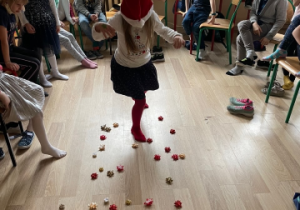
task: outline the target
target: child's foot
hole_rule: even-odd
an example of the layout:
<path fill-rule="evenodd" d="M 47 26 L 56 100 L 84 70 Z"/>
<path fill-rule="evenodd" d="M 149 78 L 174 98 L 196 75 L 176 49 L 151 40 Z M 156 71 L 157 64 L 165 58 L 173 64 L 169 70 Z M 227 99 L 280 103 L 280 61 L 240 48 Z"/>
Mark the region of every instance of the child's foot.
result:
<path fill-rule="evenodd" d="M 67 154 L 67 152 L 54 147 L 51 144 L 49 148 L 44 148 L 40 149 L 42 150 L 42 153 L 47 154 L 56 158 L 62 158 L 66 156 Z"/>
<path fill-rule="evenodd" d="M 50 75 L 45 75 L 47 80 L 49 80 L 53 78 L 61 80 L 68 80 L 69 78 L 69 77 L 60 73 L 54 74 L 53 73 Z"/>
<path fill-rule="evenodd" d="M 52 83 L 50 82 L 45 78 L 46 79 L 40 79 L 40 81 L 39 81 L 41 86 L 48 88 L 48 87 L 52 87 Z"/>
<path fill-rule="evenodd" d="M 137 128 L 132 127 L 131 132 L 134 137 L 136 141 L 145 142 L 146 142 L 146 139 L 144 135 L 139 127 Z"/>
<path fill-rule="evenodd" d="M 287 51 L 282 49 L 280 49 L 278 48 L 277 50 L 270 55 L 262 58 L 263 61 L 269 61 L 279 58 L 285 58 L 287 55 Z"/>
<path fill-rule="evenodd" d="M 146 102 L 144 108 L 149 108 L 149 106 Z"/>
<path fill-rule="evenodd" d="M 81 61 L 81 64 L 86 67 L 89 68 L 94 69 L 98 67 L 96 65 L 89 62 L 85 59 Z"/>
<path fill-rule="evenodd" d="M 284 83 L 282 87 L 284 90 L 289 90 L 293 88 L 294 84 L 290 79 L 288 75 L 285 75 L 284 78 Z"/>
<path fill-rule="evenodd" d="M 204 49 L 200 49 L 198 57 L 200 60 L 206 59 L 205 58 L 207 54 L 205 50 Z"/>
<path fill-rule="evenodd" d="M 255 61 L 258 57 L 254 50 L 247 50 L 246 58 L 248 58 L 254 61 L 254 59 Z"/>
<path fill-rule="evenodd" d="M 226 72 L 227 75 L 231 76 L 235 76 L 242 73 L 243 71 L 242 67 L 237 65 L 234 67 L 234 68 Z"/>

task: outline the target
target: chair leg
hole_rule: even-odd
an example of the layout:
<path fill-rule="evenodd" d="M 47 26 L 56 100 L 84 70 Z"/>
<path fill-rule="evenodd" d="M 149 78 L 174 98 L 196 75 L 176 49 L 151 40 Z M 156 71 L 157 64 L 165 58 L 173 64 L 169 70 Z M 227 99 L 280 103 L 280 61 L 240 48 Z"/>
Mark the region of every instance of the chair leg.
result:
<path fill-rule="evenodd" d="M 160 46 L 160 37 L 161 36 L 157 35 L 157 48 L 161 47 Z"/>
<path fill-rule="evenodd" d="M 51 70 L 51 66 L 48 60 L 47 56 L 44 56 L 47 68 L 47 69 L 50 74 Z"/>
<path fill-rule="evenodd" d="M 213 51 L 214 47 L 215 34 L 215 30 L 213 30 L 212 38 L 211 43 L 211 51 Z"/>
<path fill-rule="evenodd" d="M 13 165 L 15 168 L 17 164 L 15 158 L 14 154 L 12 150 L 12 147 L 11 146 L 9 137 L 7 131 L 4 120 L 3 119 L 1 113 L 0 116 L 0 121 L 3 132 L 5 139 L 8 149 L 11 159 Z"/>
<path fill-rule="evenodd" d="M 20 120 L 18 123 L 21 133 L 21 135 L 24 131 L 22 124 L 22 122 Z"/>
<path fill-rule="evenodd" d="M 106 51 L 108 48 L 108 40 L 106 38 L 105 43 Z"/>
<path fill-rule="evenodd" d="M 194 60 L 199 61 L 199 57 L 198 59 L 200 48 L 200 44 L 201 42 L 203 29 L 200 29 L 200 30 L 197 46 L 196 59 Z"/>
<path fill-rule="evenodd" d="M 294 93 L 290 107 L 286 118 L 285 123 L 288 123 L 293 110 L 294 105 L 297 98 L 300 86 L 300 81 L 298 81 L 297 86 Z"/>
<path fill-rule="evenodd" d="M 231 35 L 230 37 L 231 33 L 231 30 L 228 30 L 227 41 L 227 50 L 229 54 L 229 62 L 230 66 L 232 63 L 232 59 L 231 44 Z"/>
<path fill-rule="evenodd" d="M 74 26 L 71 24 L 70 25 L 70 32 L 74 35 L 72 36 L 76 37 L 75 32 Z"/>
<path fill-rule="evenodd" d="M 190 54 L 192 54 L 193 46 L 193 35 L 191 32 L 190 39 Z"/>
<path fill-rule="evenodd" d="M 273 86 L 273 84 L 277 74 L 278 64 L 276 64 L 274 69 L 273 72 L 272 77 L 270 81 L 269 88 L 268 86 L 268 91 L 266 96 L 265 103 L 269 103 L 268 102 L 270 96 L 271 90 Z"/>
<path fill-rule="evenodd" d="M 79 24 L 78 27 L 78 28 L 80 40 L 81 47 L 84 52 L 83 40 L 82 37 L 81 28 Z"/>
<path fill-rule="evenodd" d="M 273 60 L 271 60 L 269 66 L 267 76 L 268 78 L 270 75 L 273 63 Z M 278 44 L 276 44 L 275 46 L 274 44 L 273 52 L 275 52 L 277 48 Z"/>

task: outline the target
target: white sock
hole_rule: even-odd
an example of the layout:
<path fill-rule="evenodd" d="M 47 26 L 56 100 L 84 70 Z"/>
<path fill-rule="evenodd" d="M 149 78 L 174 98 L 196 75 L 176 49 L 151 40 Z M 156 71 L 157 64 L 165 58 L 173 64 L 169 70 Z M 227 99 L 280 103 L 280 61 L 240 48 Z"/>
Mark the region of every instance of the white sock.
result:
<path fill-rule="evenodd" d="M 46 87 L 52 87 L 52 83 L 47 80 L 45 76 L 43 71 L 43 67 L 41 63 L 39 73 L 39 81 L 41 86 Z"/>
<path fill-rule="evenodd" d="M 235 67 L 230 70 L 225 74 L 230 75 L 237 75 L 241 73 L 242 73 L 243 69 L 243 67 L 236 65 Z"/>
<path fill-rule="evenodd" d="M 43 122 L 43 114 L 44 113 L 40 112 L 35 117 L 31 119 L 33 128 L 36 135 L 41 145 L 41 147 L 42 153 L 47 154 L 56 158 L 60 158 L 65 157 L 67 153 L 66 152 L 55 147 L 51 145 L 47 138 L 47 137 Z"/>
<path fill-rule="evenodd" d="M 70 79 L 69 78 L 69 77 L 60 73 L 58 69 L 56 58 L 54 54 L 51 54 L 53 55 L 47 56 L 49 62 L 51 66 L 51 76 L 57 79 L 66 80 Z"/>
<path fill-rule="evenodd" d="M 257 59 L 257 55 L 254 50 L 248 50 L 247 53 L 246 57 L 252 59 L 250 60 L 254 60 L 254 57 L 256 57 Z"/>
<path fill-rule="evenodd" d="M 204 49 L 200 49 L 199 51 L 199 55 L 198 58 L 201 59 L 205 59 L 206 55 L 207 55 L 205 50 Z"/>

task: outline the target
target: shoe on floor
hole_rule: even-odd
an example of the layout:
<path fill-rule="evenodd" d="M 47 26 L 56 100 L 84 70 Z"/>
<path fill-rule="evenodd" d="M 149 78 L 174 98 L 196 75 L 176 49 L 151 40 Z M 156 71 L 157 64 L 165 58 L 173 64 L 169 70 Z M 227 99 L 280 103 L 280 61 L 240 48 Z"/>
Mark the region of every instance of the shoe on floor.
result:
<path fill-rule="evenodd" d="M 98 59 L 102 59 L 104 57 L 100 52 L 96 50 L 97 51 L 93 51 L 93 53 L 96 57 Z"/>
<path fill-rule="evenodd" d="M 229 105 L 231 106 L 227 106 L 227 110 L 232 114 L 239 115 L 243 115 L 248 117 L 252 117 L 254 114 L 254 108 L 251 106 L 239 106 Z"/>
<path fill-rule="evenodd" d="M 158 54 L 162 54 L 163 52 L 163 51 L 162 47 L 157 48 L 159 47 L 156 46 L 153 46 L 153 48 L 151 54 L 153 55 Z"/>
<path fill-rule="evenodd" d="M 0 148 L 0 160 L 4 158 L 5 156 L 5 154 L 2 148 Z"/>
<path fill-rule="evenodd" d="M 164 62 L 165 61 L 164 56 L 164 54 L 162 53 L 160 54 L 156 54 L 152 55 L 151 60 L 153 63 L 158 62 Z"/>
<path fill-rule="evenodd" d="M 92 60 L 96 60 L 97 58 L 97 56 L 92 52 L 94 51 L 86 51 L 84 52 L 88 59 Z"/>
<path fill-rule="evenodd" d="M 259 68 L 264 69 L 268 69 L 269 68 L 270 62 L 268 61 L 264 61 L 258 60 L 257 63 L 256 67 Z M 272 69 L 273 71 L 274 66 L 275 68 L 275 63 L 274 65 L 273 63 L 271 71 Z"/>
<path fill-rule="evenodd" d="M 293 88 L 294 87 L 294 83 L 291 81 L 288 83 L 283 85 L 282 88 L 285 90 L 289 90 Z"/>
<path fill-rule="evenodd" d="M 270 95 L 272 96 L 283 97 L 285 93 L 284 89 L 283 88 L 279 86 L 273 85 L 273 87 L 272 87 Z M 261 92 L 265 94 L 267 94 L 268 90 L 268 88 L 264 88 L 260 90 L 262 91 Z"/>
<path fill-rule="evenodd" d="M 242 67 L 253 66 L 255 63 L 255 61 L 249 58 L 245 58 L 241 60 L 239 60 L 236 64 L 239 66 L 244 66 Z"/>
<path fill-rule="evenodd" d="M 273 84 L 273 86 L 276 86 L 281 87 L 282 86 L 276 79 Z M 270 83 L 271 82 L 267 82 L 265 86 L 265 88 L 268 88 Z"/>
<path fill-rule="evenodd" d="M 233 97 L 230 98 L 230 102 L 232 105 L 239 106 L 253 106 L 253 101 L 252 101 L 249 99 L 240 99 Z"/>
<path fill-rule="evenodd" d="M 204 49 L 200 49 L 199 52 L 198 58 L 201 60 L 205 59 L 205 58 L 207 55 L 206 51 Z"/>
<path fill-rule="evenodd" d="M 34 137 L 34 133 L 30 131 L 28 131 L 26 130 L 22 135 L 22 137 L 18 144 L 18 149 L 25 149 L 29 148 L 32 144 Z"/>

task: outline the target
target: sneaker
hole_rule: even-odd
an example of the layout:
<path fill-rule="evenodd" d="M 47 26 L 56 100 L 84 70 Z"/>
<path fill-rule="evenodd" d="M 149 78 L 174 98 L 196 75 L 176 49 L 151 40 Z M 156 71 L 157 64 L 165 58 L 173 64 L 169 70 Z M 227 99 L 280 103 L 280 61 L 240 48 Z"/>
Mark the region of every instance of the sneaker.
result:
<path fill-rule="evenodd" d="M 232 105 L 239 106 L 253 106 L 253 102 L 249 99 L 240 99 L 233 97 L 230 98 L 230 102 Z"/>
<path fill-rule="evenodd" d="M 84 52 L 88 59 L 92 60 L 96 60 L 97 58 L 95 54 L 94 55 L 93 51 L 86 51 Z"/>
<path fill-rule="evenodd" d="M 93 53 L 96 57 L 98 59 L 102 59 L 104 56 L 98 51 L 93 51 Z"/>
<path fill-rule="evenodd" d="M 200 49 L 198 57 L 200 60 L 206 59 L 205 58 L 207 55 L 206 51 L 204 49 Z"/>
<path fill-rule="evenodd" d="M 158 62 L 164 62 L 165 61 L 164 56 L 164 54 L 162 53 L 160 54 L 156 54 L 152 55 L 151 60 L 153 63 Z"/>
<path fill-rule="evenodd" d="M 157 48 L 159 47 L 156 46 L 153 46 L 153 48 L 151 54 L 153 55 L 158 54 L 162 54 L 163 52 L 162 47 Z"/>
<path fill-rule="evenodd" d="M 256 67 L 263 69 L 268 69 L 270 64 L 270 63 L 271 62 L 267 61 L 258 60 L 257 63 Z M 271 71 L 272 69 L 273 71 L 274 66 L 275 68 L 275 63 L 274 65 L 273 63 Z"/>
<path fill-rule="evenodd" d="M 245 7 L 250 10 L 251 8 L 252 10 L 252 0 L 245 0 Z"/>
<path fill-rule="evenodd" d="M 236 64 L 240 66 L 246 67 L 247 66 L 253 66 L 255 63 L 255 61 L 249 58 L 244 58 L 244 59 L 237 61 L 237 63 Z"/>
<path fill-rule="evenodd" d="M 273 86 L 275 86 L 282 87 L 282 86 L 276 79 L 273 84 Z M 270 83 L 271 82 L 267 82 L 265 86 L 265 88 L 268 88 Z"/>
<path fill-rule="evenodd" d="M 227 106 L 227 110 L 232 114 L 234 114 L 239 115 L 237 114 L 243 115 L 248 117 L 252 117 L 254 114 L 254 108 L 251 106 L 239 106 L 229 105 L 231 106 Z"/>
<path fill-rule="evenodd" d="M 282 87 L 274 85 L 271 90 L 271 91 L 270 95 L 272 96 L 283 97 L 285 93 L 284 89 Z M 265 94 L 267 94 L 268 90 L 268 88 L 264 88 L 260 90 L 262 91 L 261 92 Z"/>
<path fill-rule="evenodd" d="M 185 46 L 189 51 L 190 49 L 190 40 L 186 40 L 185 42 Z M 196 50 L 197 48 L 197 44 L 195 43 L 193 43 L 193 48 L 192 46 L 193 49 L 191 50 Z"/>
<path fill-rule="evenodd" d="M 4 158 L 5 156 L 5 154 L 2 148 L 0 148 L 0 160 Z"/>
<path fill-rule="evenodd" d="M 18 144 L 18 148 L 21 149 L 25 149 L 29 148 L 32 144 L 34 137 L 34 133 L 26 130 L 23 134 L 21 139 Z"/>

